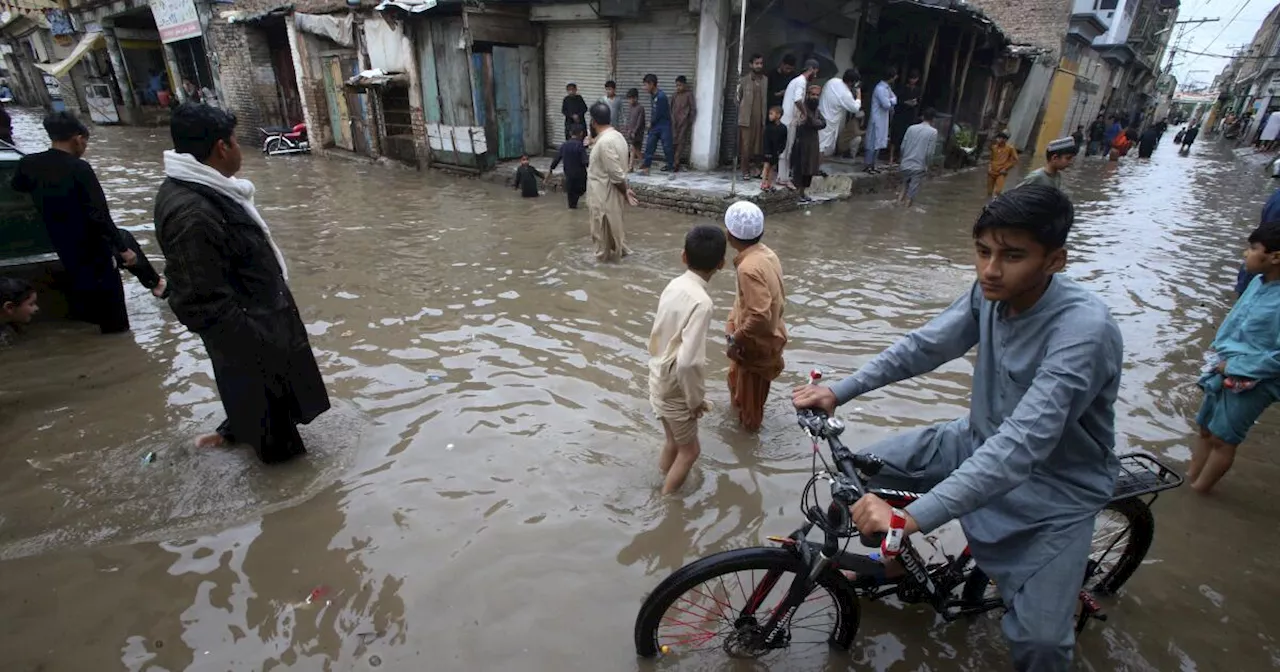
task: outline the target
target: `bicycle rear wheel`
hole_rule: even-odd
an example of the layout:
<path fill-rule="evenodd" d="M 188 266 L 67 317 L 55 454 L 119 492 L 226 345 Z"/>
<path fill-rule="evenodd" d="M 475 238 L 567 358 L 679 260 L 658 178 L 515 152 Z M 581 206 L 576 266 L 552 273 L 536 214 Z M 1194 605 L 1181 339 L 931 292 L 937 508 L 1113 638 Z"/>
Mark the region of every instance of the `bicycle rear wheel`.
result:
<path fill-rule="evenodd" d="M 637 616 L 634 633 L 637 655 L 650 658 L 660 653 L 677 658 L 682 665 L 724 657 L 756 659 L 783 655 L 810 658 L 824 664 L 829 646 L 849 649 L 858 629 L 860 613 L 857 597 L 850 583 L 832 569 L 823 572 L 809 596 L 792 617 L 788 627 L 789 643 L 786 649 L 768 649 L 752 645 L 786 595 L 797 573 L 802 575 L 809 569 L 794 552 L 781 548 L 760 547 L 723 552 L 690 563 L 667 578 L 647 597 Z"/>
<path fill-rule="evenodd" d="M 1138 568 L 1149 549 L 1154 535 L 1154 519 L 1147 504 L 1138 498 L 1128 498 L 1110 502 L 1096 517 L 1090 555 L 1082 586 L 1096 595 L 1104 596 L 1116 593 Z M 975 604 L 990 596 L 992 583 L 980 566 L 971 573 L 964 586 L 962 598 L 966 603 Z"/>

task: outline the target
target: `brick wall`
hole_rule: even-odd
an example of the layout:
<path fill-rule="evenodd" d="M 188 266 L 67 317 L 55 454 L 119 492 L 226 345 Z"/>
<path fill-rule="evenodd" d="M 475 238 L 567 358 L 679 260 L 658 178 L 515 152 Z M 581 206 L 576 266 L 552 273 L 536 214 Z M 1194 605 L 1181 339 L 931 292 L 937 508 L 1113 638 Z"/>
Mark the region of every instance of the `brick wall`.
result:
<path fill-rule="evenodd" d="M 227 23 L 221 20 L 211 22 L 208 38 L 213 41 L 220 56 L 220 66 L 218 75 L 222 84 L 224 100 L 220 101 L 223 106 L 236 114 L 238 119 L 237 134 L 242 141 L 250 141 L 257 144 L 260 139 L 257 129 L 263 117 L 254 98 L 253 75 L 253 64 L 250 57 L 247 31 L 243 25 Z"/>
<path fill-rule="evenodd" d="M 970 4 L 980 9 L 999 26 L 1014 44 L 1032 45 L 1049 50 L 1054 57 L 1060 56 L 1063 41 L 1068 30 L 1073 4 L 1071 0 L 970 0 Z"/>

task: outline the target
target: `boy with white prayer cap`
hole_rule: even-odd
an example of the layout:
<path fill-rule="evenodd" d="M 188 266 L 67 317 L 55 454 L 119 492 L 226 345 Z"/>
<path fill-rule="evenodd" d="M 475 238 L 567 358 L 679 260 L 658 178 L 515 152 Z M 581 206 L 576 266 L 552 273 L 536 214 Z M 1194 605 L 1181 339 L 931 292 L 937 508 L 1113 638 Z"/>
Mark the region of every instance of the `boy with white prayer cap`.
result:
<path fill-rule="evenodd" d="M 1054 187 L 1061 190 L 1061 172 L 1071 166 L 1080 149 L 1072 137 L 1065 137 L 1051 141 L 1046 148 L 1046 165 L 1028 174 L 1015 188 L 1033 184 L 1037 184 Z"/>
<path fill-rule="evenodd" d="M 776 379 L 784 369 L 783 351 L 788 338 L 783 319 L 785 296 L 781 264 L 776 254 L 760 241 L 764 233 L 764 214 L 755 203 L 741 201 L 730 205 L 725 215 L 728 243 L 737 253 L 733 261 L 737 279 L 737 295 L 726 325 L 727 355 L 730 360 L 729 383 L 732 405 L 738 411 L 740 423 L 747 431 L 756 432 L 762 424 L 764 407 L 772 380 Z"/>

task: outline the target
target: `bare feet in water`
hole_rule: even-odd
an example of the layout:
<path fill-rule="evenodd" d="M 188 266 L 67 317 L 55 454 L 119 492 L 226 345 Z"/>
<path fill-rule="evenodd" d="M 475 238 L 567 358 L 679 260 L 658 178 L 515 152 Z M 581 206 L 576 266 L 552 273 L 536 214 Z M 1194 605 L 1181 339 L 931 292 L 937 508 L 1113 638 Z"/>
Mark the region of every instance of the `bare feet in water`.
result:
<path fill-rule="evenodd" d="M 195 444 L 197 448 L 217 448 L 226 446 L 226 439 L 222 435 L 215 432 L 215 433 L 206 434 L 201 436 L 196 439 Z"/>

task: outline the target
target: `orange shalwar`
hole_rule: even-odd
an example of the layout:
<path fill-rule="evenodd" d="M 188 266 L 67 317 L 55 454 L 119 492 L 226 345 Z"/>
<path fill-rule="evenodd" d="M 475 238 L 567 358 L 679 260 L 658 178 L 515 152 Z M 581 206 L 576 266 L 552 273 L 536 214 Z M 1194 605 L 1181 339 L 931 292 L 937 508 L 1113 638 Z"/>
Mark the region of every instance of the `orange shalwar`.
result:
<path fill-rule="evenodd" d="M 737 295 L 727 322 L 727 330 L 732 336 L 741 361 L 731 361 L 728 380 L 732 406 L 738 410 L 740 423 L 749 431 L 758 431 L 763 421 L 763 413 L 771 382 L 779 376 L 784 367 L 783 351 L 788 338 L 783 319 L 785 296 L 781 264 L 776 254 L 767 246 L 758 243 L 738 253 L 734 260 L 737 276 Z"/>
<path fill-rule="evenodd" d="M 1002 146 L 992 145 L 988 171 L 987 192 L 988 197 L 1002 193 L 1008 171 L 1018 163 L 1019 157 L 1015 148 L 1007 142 Z"/>

